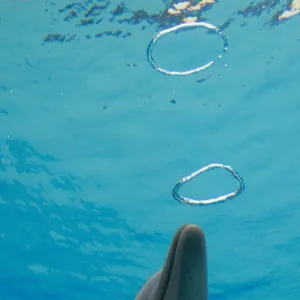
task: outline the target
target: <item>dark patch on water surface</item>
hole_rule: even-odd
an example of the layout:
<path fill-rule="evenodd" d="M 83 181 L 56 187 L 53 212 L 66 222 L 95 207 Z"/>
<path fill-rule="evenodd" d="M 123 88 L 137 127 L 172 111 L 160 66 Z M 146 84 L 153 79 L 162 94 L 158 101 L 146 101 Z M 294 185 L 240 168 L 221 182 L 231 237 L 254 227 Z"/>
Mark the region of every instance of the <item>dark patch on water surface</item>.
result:
<path fill-rule="evenodd" d="M 218 0 L 216 3 L 208 3 L 199 10 L 186 9 L 180 10 L 179 14 L 171 14 L 169 10 L 174 8 L 174 4 L 180 2 L 174 0 L 165 4 L 165 7 L 156 13 L 148 13 L 145 9 L 141 8 L 134 10 L 130 9 L 125 3 L 121 1 L 117 5 L 109 1 L 99 0 L 88 0 L 84 1 L 78 1 L 61 7 L 57 4 L 50 1 L 46 1 L 47 8 L 46 11 L 52 13 L 53 17 L 56 21 L 60 20 L 74 24 L 74 28 L 79 27 L 95 28 L 95 33 L 90 32 L 83 34 L 83 39 L 98 38 L 100 37 L 111 36 L 118 38 L 130 37 L 134 34 L 127 29 L 125 33 L 120 25 L 125 24 L 132 26 L 139 26 L 143 30 L 149 26 L 155 25 L 157 30 L 161 30 L 182 23 L 185 17 L 195 17 L 199 21 L 204 21 L 208 18 L 204 17 L 208 11 L 218 4 Z M 227 29 L 235 20 L 236 16 L 241 16 L 248 19 L 253 17 L 257 18 L 266 13 L 270 18 L 265 22 L 265 26 L 276 26 L 284 21 L 278 19 L 281 14 L 291 6 L 292 0 L 288 0 L 284 2 L 277 0 L 264 0 L 259 2 L 253 1 L 246 7 L 233 12 L 223 24 L 214 24 L 222 30 Z M 56 32 L 47 34 L 44 39 L 44 43 L 63 42 L 68 42 L 82 39 L 80 37 L 74 38 L 69 38 L 75 36 L 75 33 L 64 34 Z M 117 28 L 108 30 L 97 26 L 105 20 L 107 24 L 115 24 Z M 199 1 L 190 1 L 192 6 L 199 4 Z M 247 24 L 244 20 L 241 25 L 242 27 Z"/>

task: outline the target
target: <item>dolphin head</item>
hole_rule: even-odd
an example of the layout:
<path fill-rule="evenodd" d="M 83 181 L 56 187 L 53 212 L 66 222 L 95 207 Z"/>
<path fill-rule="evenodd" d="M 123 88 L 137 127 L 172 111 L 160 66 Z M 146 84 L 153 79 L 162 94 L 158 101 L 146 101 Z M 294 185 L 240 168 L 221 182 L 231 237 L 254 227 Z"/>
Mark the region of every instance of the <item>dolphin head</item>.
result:
<path fill-rule="evenodd" d="M 147 282 L 134 300 L 208 300 L 207 274 L 207 266 L 206 245 L 205 236 L 202 230 L 197 225 L 184 225 L 176 233 L 169 251 L 164 267 Z"/>

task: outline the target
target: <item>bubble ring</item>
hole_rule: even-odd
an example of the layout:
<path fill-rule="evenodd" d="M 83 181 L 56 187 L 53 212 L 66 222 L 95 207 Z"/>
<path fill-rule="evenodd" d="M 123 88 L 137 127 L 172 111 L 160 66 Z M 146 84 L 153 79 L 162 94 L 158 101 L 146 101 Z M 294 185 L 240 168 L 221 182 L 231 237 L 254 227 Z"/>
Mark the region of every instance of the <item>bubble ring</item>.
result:
<path fill-rule="evenodd" d="M 226 200 L 235 198 L 237 196 L 243 191 L 245 187 L 243 179 L 233 168 L 227 165 L 219 164 L 214 163 L 202 168 L 188 176 L 180 180 L 175 186 L 173 190 L 173 195 L 174 199 L 182 203 L 196 206 L 196 205 L 200 206 L 212 204 L 226 201 Z M 179 189 L 186 183 L 201 174 L 205 172 L 217 168 L 221 168 L 226 170 L 230 172 L 233 177 L 237 179 L 239 183 L 239 187 L 236 191 L 214 198 L 203 200 L 197 200 L 182 196 L 178 194 Z"/>
<path fill-rule="evenodd" d="M 211 61 L 205 65 L 200 67 L 185 71 L 170 71 L 162 68 L 158 66 L 154 59 L 152 55 L 153 48 L 158 39 L 167 34 L 173 32 L 178 31 L 184 28 L 201 27 L 203 27 L 211 30 L 219 34 L 222 38 L 224 43 L 223 52 L 226 52 L 228 48 L 228 44 L 227 40 L 225 36 L 221 31 L 220 29 L 215 26 L 205 22 L 193 22 L 189 23 L 184 23 L 165 30 L 160 31 L 158 34 L 156 34 L 149 44 L 147 50 L 147 57 L 150 64 L 158 71 L 165 74 L 170 75 L 181 76 L 190 75 L 204 70 L 208 68 L 214 64 L 214 61 Z"/>

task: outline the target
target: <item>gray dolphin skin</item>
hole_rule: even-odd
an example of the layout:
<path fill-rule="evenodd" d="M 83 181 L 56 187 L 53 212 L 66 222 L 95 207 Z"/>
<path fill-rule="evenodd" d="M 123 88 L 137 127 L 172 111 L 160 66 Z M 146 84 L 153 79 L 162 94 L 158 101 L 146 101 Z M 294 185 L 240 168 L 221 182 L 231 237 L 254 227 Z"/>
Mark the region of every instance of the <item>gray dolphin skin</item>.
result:
<path fill-rule="evenodd" d="M 144 286 L 134 300 L 208 300 L 208 294 L 207 265 L 206 242 L 204 233 L 197 225 L 184 225 L 176 233 L 170 248 L 165 264 L 162 269 L 151 278 Z"/>

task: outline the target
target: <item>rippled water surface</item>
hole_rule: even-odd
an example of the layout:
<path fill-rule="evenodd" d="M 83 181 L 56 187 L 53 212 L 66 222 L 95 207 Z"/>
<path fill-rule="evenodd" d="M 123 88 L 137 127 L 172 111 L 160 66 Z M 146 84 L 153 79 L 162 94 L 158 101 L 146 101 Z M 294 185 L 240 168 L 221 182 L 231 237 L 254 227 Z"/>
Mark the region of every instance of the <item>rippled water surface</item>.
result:
<path fill-rule="evenodd" d="M 184 223 L 195 223 L 203 228 L 207 236 L 210 299 L 299 299 L 300 245 L 299 229 L 300 125 L 300 30 L 300 1 L 204 1 L 187 4 L 161 0 L 149 1 L 61 1 L 39 0 L 16 1 L 2 0 L 0 4 L 0 287 L 1 299 L 11 300 L 28 299 L 99 300 L 132 299 L 146 280 L 162 266 L 175 231 Z M 151 39 L 160 30 L 188 21 L 192 18 L 219 26 L 229 41 L 228 52 L 209 69 L 191 76 L 165 76 L 154 70 L 147 61 L 146 50 Z M 223 204 L 204 207 L 191 207 L 180 204 L 172 199 L 172 189 L 179 179 L 210 163 L 229 164 L 243 176 L 247 188 L 240 196 Z M 164 68 L 181 70 L 198 66 L 216 58 L 222 49 L 222 40 L 217 36 L 208 34 L 200 28 L 168 36 L 156 45 L 154 56 Z M 197 198 L 214 197 L 234 190 L 237 186 L 228 173 L 216 169 L 185 186 L 181 193 Z"/>

